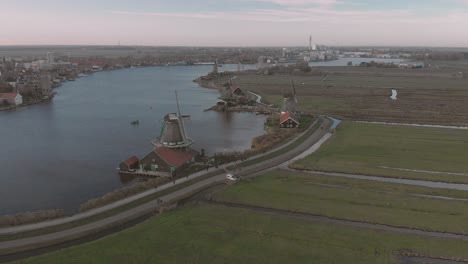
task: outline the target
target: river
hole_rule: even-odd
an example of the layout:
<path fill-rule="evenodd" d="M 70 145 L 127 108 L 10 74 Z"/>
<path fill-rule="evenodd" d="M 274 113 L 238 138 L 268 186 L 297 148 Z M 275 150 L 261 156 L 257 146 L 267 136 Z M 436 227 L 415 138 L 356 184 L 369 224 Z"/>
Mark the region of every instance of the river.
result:
<path fill-rule="evenodd" d="M 198 87 L 192 80 L 209 72 L 213 66 L 172 66 L 125 69 L 115 71 L 101 72 L 67 83 L 56 89 L 57 95 L 51 102 L 0 112 L 0 215 L 16 213 L 21 211 L 60 208 L 70 212 L 76 211 L 81 203 L 91 198 L 100 196 L 124 185 L 116 171 L 119 162 L 132 155 L 142 156 L 152 149 L 150 141 L 158 136 L 164 115 L 169 112 L 176 112 L 176 107 L 174 91 L 178 91 L 182 113 L 191 115 L 191 119 L 185 122 L 189 136 L 195 140 L 194 149 L 204 148 L 208 154 L 219 151 L 243 150 L 249 148 L 252 138 L 264 133 L 263 124 L 265 117 L 249 113 L 230 113 L 204 112 L 203 110 L 215 104 L 218 96 L 218 91 Z M 224 65 L 222 69 L 236 70 L 237 65 Z M 140 126 L 133 126 L 129 123 L 134 120 L 139 120 Z"/>

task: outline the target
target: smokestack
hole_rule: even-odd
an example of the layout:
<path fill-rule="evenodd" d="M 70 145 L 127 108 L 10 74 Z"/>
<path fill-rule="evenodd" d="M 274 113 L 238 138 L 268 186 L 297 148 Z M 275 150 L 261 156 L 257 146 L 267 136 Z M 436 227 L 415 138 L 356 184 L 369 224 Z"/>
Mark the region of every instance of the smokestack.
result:
<path fill-rule="evenodd" d="M 312 51 L 312 35 L 310 35 L 309 42 L 309 50 Z"/>

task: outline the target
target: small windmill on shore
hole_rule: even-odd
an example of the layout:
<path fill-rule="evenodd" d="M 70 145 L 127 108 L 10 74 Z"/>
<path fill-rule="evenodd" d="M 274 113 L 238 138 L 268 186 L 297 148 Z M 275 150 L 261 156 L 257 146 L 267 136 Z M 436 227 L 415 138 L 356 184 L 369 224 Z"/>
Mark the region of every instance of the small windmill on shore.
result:
<path fill-rule="evenodd" d="M 283 103 L 282 107 L 281 112 L 289 112 L 293 114 L 299 113 L 300 111 L 298 104 L 298 101 L 296 93 L 295 85 L 293 80 L 291 80 L 292 84 L 292 92 L 290 92 L 284 93 L 284 88 L 283 91 Z"/>

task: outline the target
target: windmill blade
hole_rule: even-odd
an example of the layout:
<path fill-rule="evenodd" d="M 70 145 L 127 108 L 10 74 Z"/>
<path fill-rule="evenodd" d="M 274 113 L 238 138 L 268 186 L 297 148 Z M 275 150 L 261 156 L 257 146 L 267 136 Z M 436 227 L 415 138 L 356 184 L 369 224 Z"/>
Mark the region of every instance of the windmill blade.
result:
<path fill-rule="evenodd" d="M 178 116 L 181 116 L 181 113 L 179 105 L 178 96 L 177 91 L 175 91 L 176 100 L 178 112 Z"/>
<path fill-rule="evenodd" d="M 293 91 L 293 96 L 296 97 L 296 92 L 295 85 L 293 79 L 291 79 L 292 83 Z"/>

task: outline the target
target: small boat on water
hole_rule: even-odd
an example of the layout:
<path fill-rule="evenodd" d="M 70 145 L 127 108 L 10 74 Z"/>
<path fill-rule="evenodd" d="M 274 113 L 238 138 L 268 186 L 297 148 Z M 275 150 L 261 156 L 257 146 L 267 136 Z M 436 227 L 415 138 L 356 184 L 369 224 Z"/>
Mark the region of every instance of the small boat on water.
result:
<path fill-rule="evenodd" d="M 131 125 L 135 126 L 139 125 L 139 120 L 134 120 L 136 121 L 132 121 L 131 124 Z"/>

